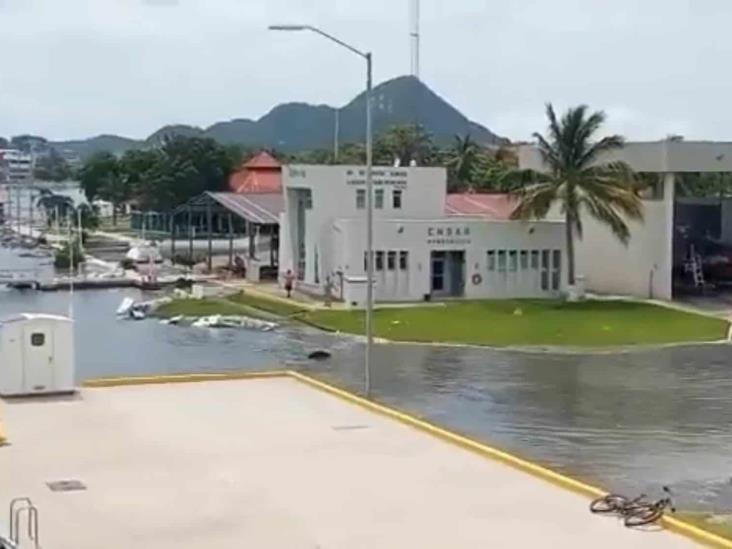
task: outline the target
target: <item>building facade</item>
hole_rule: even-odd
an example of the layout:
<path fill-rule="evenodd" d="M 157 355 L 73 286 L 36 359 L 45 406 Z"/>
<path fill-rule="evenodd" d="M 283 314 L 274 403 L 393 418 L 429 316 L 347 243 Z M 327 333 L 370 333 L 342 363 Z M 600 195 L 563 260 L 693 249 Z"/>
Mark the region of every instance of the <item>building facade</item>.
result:
<path fill-rule="evenodd" d="M 677 137 L 654 142 L 627 142 L 623 148 L 603 157 L 599 161 L 624 161 L 638 174 L 655 174 L 654 183 L 643 191 L 644 217 L 642 222 L 629 221 L 630 239 L 627 245 L 622 244 L 605 225 L 587 215 L 583 215 L 583 237 L 576 244 L 577 273 L 584 276 L 587 289 L 594 292 L 670 300 L 674 294 L 674 265 L 680 263 L 674 252 L 674 243 L 679 235 L 678 221 L 675 217 L 676 195 L 676 182 L 686 174 L 699 174 L 710 173 L 727 174 L 732 172 L 732 143 L 720 142 L 685 141 Z M 547 170 L 535 146 L 527 145 L 519 148 L 519 168 L 541 171 Z M 722 208 L 722 227 L 732 227 L 732 208 Z M 549 218 L 561 219 L 561 214 L 555 210 Z"/>
<path fill-rule="evenodd" d="M 15 184 L 24 182 L 31 179 L 33 167 L 33 160 L 31 155 L 16 149 L 0 149 L 0 183 L 4 183 Z"/>
<path fill-rule="evenodd" d="M 564 226 L 562 222 L 548 221 L 526 222 L 472 215 L 447 214 L 446 170 L 439 168 L 410 167 L 379 167 L 374 169 L 374 228 L 373 235 L 375 300 L 380 301 L 417 301 L 444 298 L 558 297 L 565 288 Z M 355 306 L 363 304 L 366 284 L 366 197 L 365 170 L 363 166 L 308 166 L 291 165 L 283 167 L 282 180 L 286 206 L 280 220 L 280 262 L 282 270 L 291 270 L 298 277 L 300 289 L 322 294 L 329 285 L 333 296 Z"/>

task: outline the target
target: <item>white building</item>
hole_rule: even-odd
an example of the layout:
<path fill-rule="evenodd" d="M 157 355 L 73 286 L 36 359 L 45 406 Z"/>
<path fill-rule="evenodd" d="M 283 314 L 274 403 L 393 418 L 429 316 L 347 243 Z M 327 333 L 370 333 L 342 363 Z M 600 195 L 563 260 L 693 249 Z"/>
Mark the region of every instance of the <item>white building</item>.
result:
<path fill-rule="evenodd" d="M 377 301 L 420 301 L 433 298 L 454 297 L 478 298 L 557 297 L 565 288 L 564 226 L 562 222 L 552 221 L 526 222 L 508 220 L 506 215 L 491 215 L 484 209 L 472 214 L 470 208 L 451 207 L 446 190 L 446 171 L 441 168 L 409 167 L 399 168 L 379 167 L 374 169 L 374 239 L 375 297 Z M 361 166 L 331 166 L 292 165 L 283 167 L 282 183 L 286 206 L 280 221 L 280 270 L 296 273 L 300 290 L 323 294 L 328 278 L 333 283 L 333 295 L 352 305 L 363 304 L 366 276 L 365 168 Z"/>
<path fill-rule="evenodd" d="M 33 160 L 31 155 L 16 149 L 0 149 L 0 183 L 20 183 L 31 179 L 33 167 Z"/>
<path fill-rule="evenodd" d="M 623 160 L 637 173 L 658 174 L 655 182 L 644 194 L 644 222 L 629 222 L 631 238 L 627 246 L 619 242 L 605 225 L 601 224 L 587 215 L 583 216 L 583 239 L 576 244 L 577 273 L 585 276 L 587 289 L 597 292 L 672 300 L 675 284 L 674 273 L 679 271 L 679 265 L 683 264 L 687 246 L 679 244 L 681 230 L 675 211 L 679 203 L 676 199 L 676 181 L 686 173 L 732 173 L 732 142 L 693 142 L 672 138 L 664 141 L 627 143 L 624 147 L 599 161 Z M 526 145 L 519 148 L 519 168 L 542 171 L 546 169 L 535 146 Z M 722 232 L 722 241 L 727 232 L 732 233 L 732 204 L 721 204 L 716 215 Z M 555 211 L 553 218 L 558 220 L 561 216 Z"/>

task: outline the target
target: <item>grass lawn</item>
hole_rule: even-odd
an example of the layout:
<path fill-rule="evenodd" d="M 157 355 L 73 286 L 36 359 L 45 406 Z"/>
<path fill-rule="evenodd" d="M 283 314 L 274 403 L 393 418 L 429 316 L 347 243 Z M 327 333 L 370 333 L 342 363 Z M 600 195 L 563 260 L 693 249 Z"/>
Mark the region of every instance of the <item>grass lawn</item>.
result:
<path fill-rule="evenodd" d="M 242 292 L 228 298 L 230 302 L 261 310 L 272 314 L 285 317 L 299 314 L 303 312 L 304 308 L 293 301 L 291 303 L 279 300 L 259 297 L 245 292 Z"/>
<path fill-rule="evenodd" d="M 163 305 L 155 311 L 155 315 L 160 317 L 167 318 L 180 315 L 189 316 L 206 316 L 219 314 L 224 315 L 245 315 L 251 312 L 248 308 L 225 299 L 178 299 L 167 304 Z"/>
<path fill-rule="evenodd" d="M 537 346 L 541 345 L 591 347 L 707 341 L 725 339 L 728 325 L 726 321 L 647 304 L 623 301 L 589 301 L 574 303 L 544 300 L 488 300 L 480 301 L 450 302 L 443 306 L 388 309 L 377 309 L 374 314 L 376 336 L 392 340 L 478 344 L 496 346 Z M 357 311 L 313 311 L 303 314 L 305 320 L 328 329 L 356 333 L 364 333 L 364 313 Z"/>
<path fill-rule="evenodd" d="M 302 308 L 296 305 L 254 296 L 242 292 L 238 294 L 224 298 L 192 299 L 177 299 L 168 304 L 162 306 L 154 312 L 157 317 L 168 318 L 179 315 L 188 316 L 231 315 L 242 315 L 269 318 L 273 316 L 284 317 L 292 316 L 303 312 Z"/>

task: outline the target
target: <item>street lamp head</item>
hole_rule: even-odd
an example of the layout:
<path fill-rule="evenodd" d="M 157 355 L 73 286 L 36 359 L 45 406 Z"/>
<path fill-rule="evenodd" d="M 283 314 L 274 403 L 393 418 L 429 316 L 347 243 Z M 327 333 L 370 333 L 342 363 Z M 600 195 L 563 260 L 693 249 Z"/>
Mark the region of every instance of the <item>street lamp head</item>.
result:
<path fill-rule="evenodd" d="M 267 28 L 272 31 L 302 31 L 307 30 L 310 28 L 306 25 L 271 25 Z"/>

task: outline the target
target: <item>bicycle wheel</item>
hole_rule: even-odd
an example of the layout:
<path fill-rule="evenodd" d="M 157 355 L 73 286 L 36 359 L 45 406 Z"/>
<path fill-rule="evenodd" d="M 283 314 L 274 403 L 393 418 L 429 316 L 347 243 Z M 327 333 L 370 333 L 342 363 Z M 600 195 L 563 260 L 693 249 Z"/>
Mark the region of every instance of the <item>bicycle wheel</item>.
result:
<path fill-rule="evenodd" d="M 645 509 L 638 511 L 626 516 L 624 520 L 625 527 L 637 527 L 653 523 L 660 519 L 663 515 L 664 511 L 663 508 L 653 507 L 655 508 Z"/>
<path fill-rule="evenodd" d="M 629 501 L 625 496 L 614 494 L 609 494 L 605 496 L 594 500 L 590 503 L 590 509 L 592 513 L 610 513 L 619 512 L 623 507 L 629 503 Z"/>

